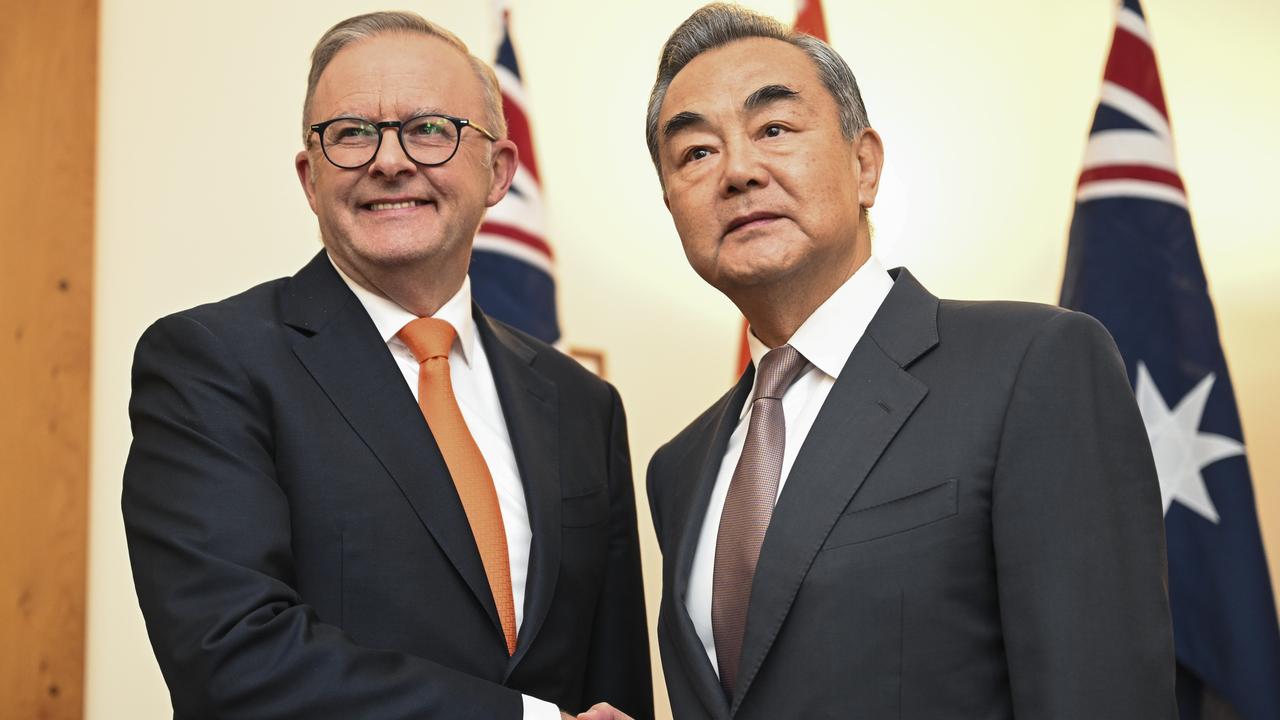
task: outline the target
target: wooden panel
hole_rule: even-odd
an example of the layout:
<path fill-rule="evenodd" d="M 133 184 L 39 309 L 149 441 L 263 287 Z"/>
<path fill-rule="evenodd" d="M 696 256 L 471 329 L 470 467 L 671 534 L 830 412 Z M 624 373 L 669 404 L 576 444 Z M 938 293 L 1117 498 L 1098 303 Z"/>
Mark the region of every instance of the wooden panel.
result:
<path fill-rule="evenodd" d="M 76 0 L 42 3 L 7 0 L 0 4 L 0 151 L 0 303 L 0 716 L 11 718 L 81 718 L 83 710 L 89 416 L 98 0 Z"/>

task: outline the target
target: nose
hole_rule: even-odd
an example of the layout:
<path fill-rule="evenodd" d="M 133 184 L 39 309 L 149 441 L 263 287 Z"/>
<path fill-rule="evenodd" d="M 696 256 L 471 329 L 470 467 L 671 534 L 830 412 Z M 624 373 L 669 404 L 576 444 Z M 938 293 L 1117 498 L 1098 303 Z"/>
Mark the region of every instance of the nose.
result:
<path fill-rule="evenodd" d="M 726 143 L 722 149 L 723 155 L 723 168 L 720 186 L 721 195 L 729 197 L 751 190 L 762 188 L 770 183 L 770 175 L 758 150 L 748 137 Z"/>
<path fill-rule="evenodd" d="M 382 128 L 382 139 L 379 147 L 367 170 L 370 174 L 382 176 L 389 179 L 394 178 L 401 174 L 410 174 L 414 172 L 417 166 L 415 162 L 407 156 L 400 142 L 396 127 Z"/>

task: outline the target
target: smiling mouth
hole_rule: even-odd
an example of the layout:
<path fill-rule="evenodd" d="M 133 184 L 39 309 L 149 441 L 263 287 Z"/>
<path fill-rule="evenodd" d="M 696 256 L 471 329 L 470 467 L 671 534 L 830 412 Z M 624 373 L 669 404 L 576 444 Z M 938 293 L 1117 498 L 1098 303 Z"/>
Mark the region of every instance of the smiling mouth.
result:
<path fill-rule="evenodd" d="M 404 200 L 406 201 L 382 202 L 376 202 L 367 204 L 363 206 L 367 210 L 377 211 L 405 209 L 431 204 L 427 201 L 421 200 Z"/>

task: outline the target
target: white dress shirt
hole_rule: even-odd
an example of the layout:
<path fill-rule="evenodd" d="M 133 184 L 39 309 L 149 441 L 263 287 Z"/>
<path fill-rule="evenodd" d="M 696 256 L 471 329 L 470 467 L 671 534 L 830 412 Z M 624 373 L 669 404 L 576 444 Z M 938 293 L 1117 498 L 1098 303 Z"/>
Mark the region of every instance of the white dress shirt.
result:
<path fill-rule="evenodd" d="M 786 430 L 782 469 L 778 489 L 780 496 L 797 455 L 831 389 L 838 378 L 850 354 L 891 289 L 893 282 L 881 263 L 872 255 L 855 273 L 815 310 L 787 342 L 813 365 L 785 391 L 782 401 Z M 754 383 L 722 460 L 699 536 L 685 599 L 686 607 L 713 667 L 718 669 L 711 615 L 714 560 L 718 531 L 728 488 L 742 452 L 749 424 L 755 388 Z M 769 348 L 752 333 L 747 334 L 753 365 L 757 366 Z"/>
<path fill-rule="evenodd" d="M 467 276 L 458 292 L 431 317 L 447 321 L 455 330 L 457 336 L 448 356 L 452 386 L 466 424 L 477 444 L 492 476 L 506 533 L 517 633 L 522 622 L 532 536 L 525 495 L 509 433 L 483 343 L 479 341 L 472 311 L 470 280 Z M 418 394 L 419 363 L 409 348 L 396 335 L 404 326 L 419 317 L 388 299 L 375 294 L 354 282 L 334 264 L 335 268 L 370 316 L 415 398 Z M 560 710 L 553 704 L 524 694 L 524 717 L 528 720 L 560 720 Z"/>

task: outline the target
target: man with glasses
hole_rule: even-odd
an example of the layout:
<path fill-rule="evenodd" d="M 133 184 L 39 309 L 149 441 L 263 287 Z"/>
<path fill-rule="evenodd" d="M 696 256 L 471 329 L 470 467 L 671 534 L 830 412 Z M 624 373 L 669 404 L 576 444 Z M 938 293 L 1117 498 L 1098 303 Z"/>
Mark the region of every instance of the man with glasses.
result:
<path fill-rule="evenodd" d="M 159 320 L 137 346 L 130 411 L 135 436 L 125 473 L 123 509 L 139 603 L 178 718 L 558 718 L 605 699 L 637 716 L 652 716 L 649 661 L 625 420 L 616 391 L 552 348 L 488 318 L 471 303 L 467 275 L 472 241 L 485 211 L 505 195 L 518 162 L 514 144 L 506 138 L 496 78 L 454 35 L 410 13 L 377 13 L 344 20 L 323 36 L 313 54 L 304 111 L 304 149 L 296 156 L 297 177 L 318 220 L 324 249 L 295 276 Z"/>

